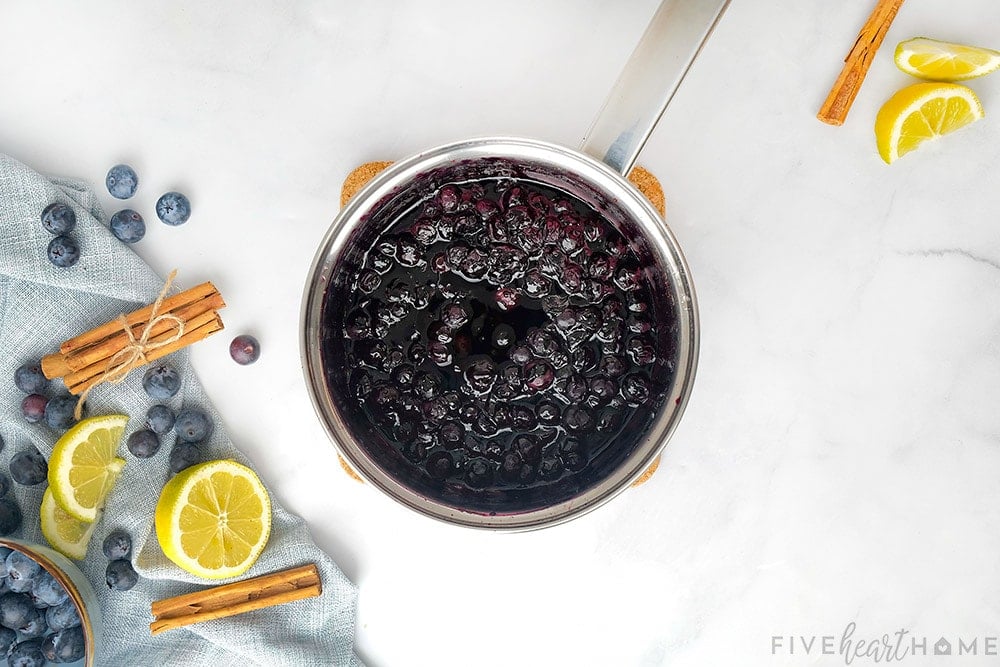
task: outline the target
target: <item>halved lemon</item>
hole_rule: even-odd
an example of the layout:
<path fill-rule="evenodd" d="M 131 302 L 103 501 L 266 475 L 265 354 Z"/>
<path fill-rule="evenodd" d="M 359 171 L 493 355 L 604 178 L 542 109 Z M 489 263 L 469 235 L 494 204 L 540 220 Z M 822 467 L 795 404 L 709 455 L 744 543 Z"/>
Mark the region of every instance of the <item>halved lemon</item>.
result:
<path fill-rule="evenodd" d="M 79 521 L 71 516 L 62 509 L 55 500 L 51 488 L 47 488 L 44 493 L 40 509 L 40 521 L 42 534 L 53 548 L 60 553 L 70 558 L 81 560 L 85 558 L 92 535 L 97 524 Z"/>
<path fill-rule="evenodd" d="M 980 101 L 972 90 L 962 85 L 947 83 L 922 83 L 909 86 L 899 91 L 884 104 L 877 114 L 875 125 L 875 133 L 879 154 L 889 164 L 926 142 L 952 132 L 983 117 L 984 113 Z"/>
<path fill-rule="evenodd" d="M 187 572 L 203 578 L 218 579 L 237 576 L 247 571 L 258 558 L 268 540 L 271 526 L 271 505 L 267 491 L 258 477 L 252 470 L 232 460 L 216 460 L 192 466 L 175 475 L 163 488 L 155 510 L 155 524 L 158 541 L 166 556 Z"/>
<path fill-rule="evenodd" d="M 66 513 L 79 521 L 91 522 L 95 520 L 118 476 L 125 464 L 125 460 L 117 456 L 117 451 L 128 417 L 124 415 L 106 415 L 92 417 L 82 420 L 67 431 L 55 444 L 49 461 L 48 480 L 55 500 Z"/>
<path fill-rule="evenodd" d="M 941 41 L 923 37 L 919 37 L 901 42 L 896 47 L 894 58 L 897 67 L 907 73 L 920 78 L 935 81 L 959 81 L 975 78 L 992 72 L 1000 68 L 1000 52 L 994 50 Z"/>

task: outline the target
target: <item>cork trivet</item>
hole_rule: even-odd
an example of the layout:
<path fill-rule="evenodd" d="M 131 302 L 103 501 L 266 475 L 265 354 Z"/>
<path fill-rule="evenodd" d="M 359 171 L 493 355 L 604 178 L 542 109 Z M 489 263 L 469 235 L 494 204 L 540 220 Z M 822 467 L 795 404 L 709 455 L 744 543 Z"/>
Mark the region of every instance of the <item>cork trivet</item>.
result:
<path fill-rule="evenodd" d="M 365 185 L 379 173 L 392 164 L 392 161 L 375 161 L 365 163 L 352 170 L 345 180 L 342 186 L 340 203 L 342 207 Z M 665 198 L 663 190 L 658 180 L 651 172 L 640 166 L 635 166 L 627 177 L 646 197 L 661 215 L 665 217 Z M 648 481 L 656 471 L 660 462 L 658 455 L 645 471 L 630 485 L 636 487 Z M 352 469 L 345 459 L 338 454 L 340 464 L 351 477 L 363 483 L 363 479 Z"/>

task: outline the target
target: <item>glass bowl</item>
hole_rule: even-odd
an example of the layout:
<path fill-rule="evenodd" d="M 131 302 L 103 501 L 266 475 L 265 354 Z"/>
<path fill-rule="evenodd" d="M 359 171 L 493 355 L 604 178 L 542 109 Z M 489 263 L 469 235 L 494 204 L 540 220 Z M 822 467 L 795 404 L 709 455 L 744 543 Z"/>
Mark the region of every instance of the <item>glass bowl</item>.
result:
<path fill-rule="evenodd" d="M 6 547 L 20 552 L 35 561 L 45 570 L 66 590 L 74 604 L 80 617 L 85 641 L 85 657 L 69 665 L 82 665 L 88 667 L 95 665 L 95 660 L 101 640 L 102 618 L 100 606 L 93 588 L 80 570 L 67 558 L 49 547 L 30 543 L 11 538 L 0 538 L 0 547 Z"/>

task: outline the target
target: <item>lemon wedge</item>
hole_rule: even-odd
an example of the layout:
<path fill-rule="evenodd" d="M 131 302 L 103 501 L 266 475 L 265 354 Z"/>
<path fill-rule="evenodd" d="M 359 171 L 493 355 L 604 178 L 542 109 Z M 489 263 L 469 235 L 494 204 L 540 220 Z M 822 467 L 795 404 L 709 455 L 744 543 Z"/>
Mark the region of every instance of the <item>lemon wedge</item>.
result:
<path fill-rule="evenodd" d="M 187 572 L 203 578 L 218 579 L 237 576 L 247 571 L 256 561 L 267 542 L 271 526 L 271 505 L 267 491 L 256 474 L 245 466 L 231 460 L 216 460 L 192 466 L 175 475 L 163 488 L 155 510 L 155 525 L 158 541 L 166 556 Z"/>
<path fill-rule="evenodd" d="M 909 86 L 897 92 L 882 107 L 876 116 L 875 133 L 879 155 L 889 164 L 926 142 L 952 132 L 983 117 L 984 113 L 980 101 L 972 90 L 962 85 L 947 83 L 922 83 Z"/>
<path fill-rule="evenodd" d="M 61 509 L 78 521 L 93 522 L 126 462 L 116 454 L 128 417 L 123 415 L 106 415 L 92 417 L 82 420 L 67 431 L 55 444 L 49 461 L 48 480 L 55 501 Z"/>
<path fill-rule="evenodd" d="M 83 560 L 86 556 L 90 540 L 96 526 L 96 522 L 91 523 L 78 521 L 63 510 L 55 500 L 51 488 L 47 488 L 44 493 L 40 509 L 40 521 L 42 534 L 54 549 L 65 556 L 77 560 Z"/>
<path fill-rule="evenodd" d="M 919 37 L 901 42 L 896 47 L 894 58 L 896 64 L 899 69 L 914 76 L 928 80 L 953 82 L 975 78 L 988 74 L 1000 68 L 1000 52 L 994 50 L 941 41 L 923 37 Z"/>

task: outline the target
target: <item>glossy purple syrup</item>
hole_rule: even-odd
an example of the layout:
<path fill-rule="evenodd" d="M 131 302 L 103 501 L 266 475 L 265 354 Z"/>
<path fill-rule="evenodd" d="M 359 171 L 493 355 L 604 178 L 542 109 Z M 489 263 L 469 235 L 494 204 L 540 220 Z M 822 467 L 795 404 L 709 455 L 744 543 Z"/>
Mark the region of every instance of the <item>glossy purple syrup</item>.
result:
<path fill-rule="evenodd" d="M 652 269 L 648 254 L 618 231 L 627 225 L 612 221 L 566 189 L 520 173 L 469 179 L 466 172 L 452 181 L 438 174 L 419 197 L 386 221 L 368 220 L 376 229 L 340 267 L 324 302 L 324 359 L 328 384 L 357 439 L 385 470 L 418 492 L 463 509 L 491 513 L 523 512 L 569 499 L 607 476 L 644 437 L 673 380 L 676 316 L 662 275 Z"/>

